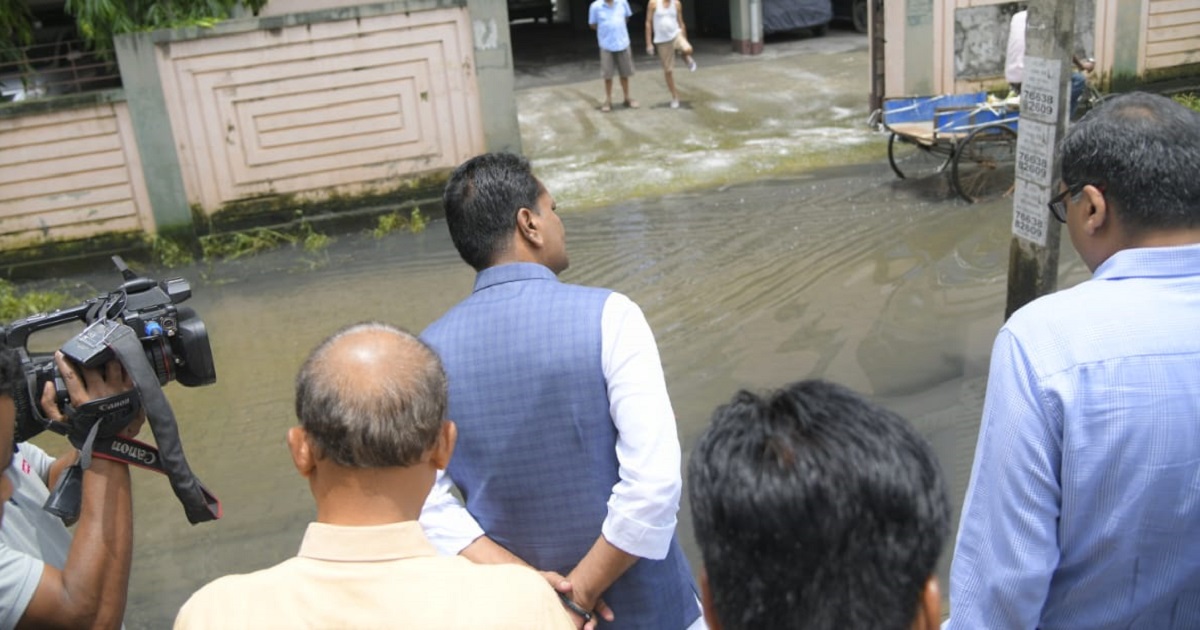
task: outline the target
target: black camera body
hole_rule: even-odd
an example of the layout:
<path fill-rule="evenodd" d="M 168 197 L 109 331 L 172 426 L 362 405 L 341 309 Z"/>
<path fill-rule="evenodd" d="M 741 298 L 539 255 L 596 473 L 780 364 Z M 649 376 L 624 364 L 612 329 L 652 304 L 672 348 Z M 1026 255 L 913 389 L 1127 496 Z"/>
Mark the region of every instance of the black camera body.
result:
<path fill-rule="evenodd" d="M 216 382 L 214 362 L 205 324 L 193 310 L 178 305 L 191 297 L 190 284 L 182 277 L 161 281 L 139 276 L 128 268 L 118 255 L 112 258 L 125 281 L 113 292 L 100 295 L 75 306 L 48 313 L 35 314 L 0 328 L 0 338 L 9 347 L 17 349 L 27 385 L 27 392 L 13 392 L 16 409 L 16 441 L 27 440 L 50 426 L 39 411 L 39 402 L 45 383 L 54 383 L 59 407 L 65 407 L 70 401 L 52 353 L 30 353 L 27 347 L 28 338 L 35 332 L 74 322 L 83 322 L 88 328 L 63 344 L 61 350 L 68 358 L 85 367 L 100 367 L 114 355 L 103 341 L 103 326 L 92 325 L 107 321 L 120 322 L 135 331 L 160 386 L 174 380 L 187 387 L 207 385 Z"/>

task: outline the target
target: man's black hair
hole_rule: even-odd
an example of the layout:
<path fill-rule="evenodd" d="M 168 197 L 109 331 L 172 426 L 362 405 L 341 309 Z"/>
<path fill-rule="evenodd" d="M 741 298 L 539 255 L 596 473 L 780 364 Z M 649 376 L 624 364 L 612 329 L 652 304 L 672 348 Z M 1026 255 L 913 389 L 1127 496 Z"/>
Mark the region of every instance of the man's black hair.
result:
<path fill-rule="evenodd" d="M 16 396 L 27 396 L 25 378 L 21 367 L 17 350 L 0 343 L 0 398 L 7 396 L 13 399 L 12 404 L 16 404 Z M 14 425 L 14 433 L 12 437 L 15 444 L 20 427 Z"/>
<path fill-rule="evenodd" d="M 0 344 L 0 395 L 15 397 L 18 393 L 24 395 L 26 390 L 25 378 L 20 364 L 17 350 Z"/>
<path fill-rule="evenodd" d="M 795 383 L 763 396 L 741 390 L 729 403 L 718 408 L 690 458 L 688 473 L 691 512 L 718 619 L 726 629 L 903 630 L 912 627 L 926 582 L 933 573 L 949 529 L 949 509 L 942 476 L 932 450 L 902 417 L 871 403 L 849 389 L 827 382 L 814 380 Z"/>
<path fill-rule="evenodd" d="M 1101 186 L 1106 199 L 1116 204 L 1116 212 L 1122 224 L 1132 231 L 1189 228 L 1200 227 L 1200 129 L 1200 114 L 1162 96 L 1135 91 L 1109 100 L 1072 126 L 1060 144 L 1062 180 L 1069 185 L 1091 184 Z"/>
<path fill-rule="evenodd" d="M 471 159 L 459 166 L 450 177 L 443 195 L 444 210 L 452 239 L 462 259 L 478 271 L 491 266 L 497 256 L 507 248 L 516 227 L 516 212 L 522 207 L 534 210 L 542 188 L 532 171 L 529 161 L 520 156 L 504 153 L 488 153 Z"/>

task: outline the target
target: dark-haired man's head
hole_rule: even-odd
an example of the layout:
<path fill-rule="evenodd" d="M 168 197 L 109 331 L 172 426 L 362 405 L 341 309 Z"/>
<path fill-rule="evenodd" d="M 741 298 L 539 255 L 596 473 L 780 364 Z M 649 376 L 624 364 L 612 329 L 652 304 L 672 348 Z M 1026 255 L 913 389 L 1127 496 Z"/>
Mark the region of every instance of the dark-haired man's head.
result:
<path fill-rule="evenodd" d="M 534 175 L 529 161 L 518 155 L 503 153 L 489 153 L 472 158 L 455 169 L 446 186 L 443 196 L 444 210 L 452 239 L 462 259 L 478 271 L 505 262 L 534 262 L 545 265 L 558 274 L 569 265 L 565 247 L 565 236 L 554 199 Z"/>
<path fill-rule="evenodd" d="M 456 439 L 455 426 L 446 419 L 447 381 L 440 360 L 428 346 L 409 333 L 387 324 L 371 322 L 352 325 L 332 335 L 313 350 L 297 376 L 295 406 L 300 425 L 289 430 L 288 441 L 296 468 L 309 480 L 318 503 L 318 521 L 362 525 L 364 517 L 384 523 L 416 518 L 438 471 L 447 465 Z M 385 495 L 407 518 L 361 513 Z M 326 518 L 321 511 L 332 505 L 341 516 Z"/>
<path fill-rule="evenodd" d="M 936 628 L 940 621 L 940 601 L 934 569 L 949 531 L 949 509 L 941 472 L 930 447 L 904 419 L 844 387 L 821 381 L 802 381 L 762 396 L 744 390 L 718 409 L 691 456 L 688 467 L 689 495 L 695 530 L 704 561 L 703 596 L 709 627 L 726 629 L 889 630 Z"/>
<path fill-rule="evenodd" d="M 25 385 L 16 350 L 0 346 L 0 520 L 3 516 L 3 507 L 13 495 L 14 488 L 7 472 L 13 458 L 16 411 L 13 395 Z"/>
<path fill-rule="evenodd" d="M 1073 125 L 1060 143 L 1062 189 L 1073 193 L 1067 200 L 1067 226 L 1074 246 L 1093 271 L 1116 251 L 1132 247 L 1184 244 L 1200 240 L 1200 151 L 1200 114 L 1161 95 L 1136 92 L 1115 97 L 1087 114 L 1082 120 Z"/>

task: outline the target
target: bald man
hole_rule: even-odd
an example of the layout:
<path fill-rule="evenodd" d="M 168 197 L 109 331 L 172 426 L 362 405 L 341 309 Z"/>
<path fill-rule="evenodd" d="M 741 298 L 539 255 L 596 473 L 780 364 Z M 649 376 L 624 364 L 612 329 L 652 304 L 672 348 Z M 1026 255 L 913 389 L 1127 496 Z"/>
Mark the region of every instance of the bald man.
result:
<path fill-rule="evenodd" d="M 317 506 L 317 522 L 309 524 L 297 557 L 255 573 L 222 577 L 196 592 L 181 609 L 174 628 L 326 628 L 330 627 L 571 629 L 575 627 L 545 579 L 532 569 L 514 565 L 477 565 L 464 558 L 438 556 L 416 521 L 437 473 L 448 464 L 456 439 L 456 426 L 446 418 L 447 382 L 440 360 L 425 344 L 405 331 L 381 323 L 361 323 L 336 332 L 311 353 L 296 379 L 296 411 L 300 424 L 288 430 L 287 443 L 297 471 L 308 481 Z"/>

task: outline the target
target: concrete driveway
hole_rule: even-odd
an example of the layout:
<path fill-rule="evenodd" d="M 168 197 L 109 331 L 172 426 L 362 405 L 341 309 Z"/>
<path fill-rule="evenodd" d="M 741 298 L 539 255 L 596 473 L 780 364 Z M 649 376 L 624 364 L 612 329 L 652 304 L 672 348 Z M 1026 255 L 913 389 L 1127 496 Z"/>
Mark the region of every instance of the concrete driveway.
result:
<path fill-rule="evenodd" d="M 604 96 L 594 34 L 569 30 L 565 25 L 513 24 L 513 44 L 518 91 L 516 96 L 523 149 L 562 206 L 579 208 L 603 206 L 617 201 L 791 175 L 820 167 L 886 159 L 886 136 L 867 128 L 869 79 L 867 36 L 834 28 L 824 37 L 791 36 L 768 39 L 762 55 L 746 56 L 732 52 L 728 39 L 693 39 L 699 70 L 689 73 L 683 63 L 676 63 L 675 76 L 682 103 L 681 109 L 669 109 L 670 97 L 658 59 L 645 54 L 640 24 L 631 24 L 636 73 L 631 80 L 631 93 L 641 106 L 637 109 L 624 108 L 619 85 L 614 85 L 614 112 L 600 112 Z"/>

